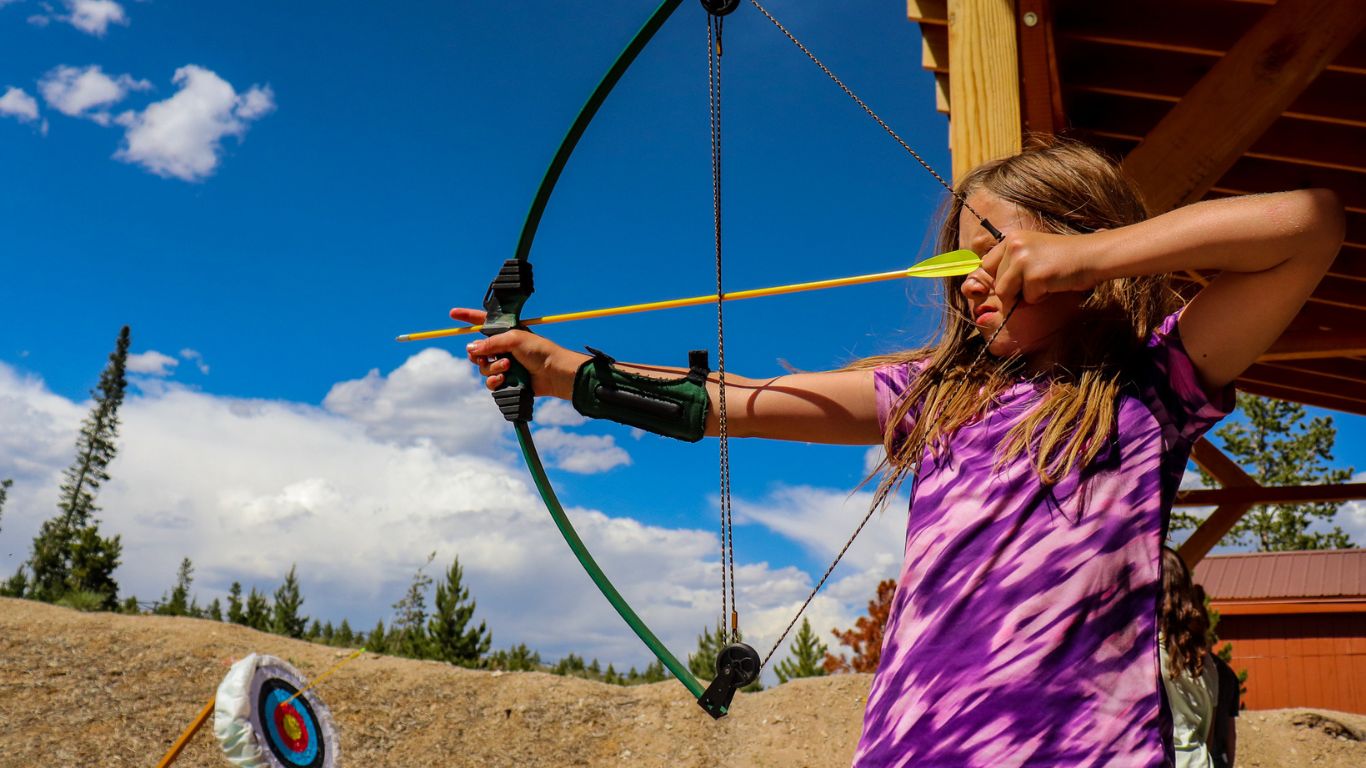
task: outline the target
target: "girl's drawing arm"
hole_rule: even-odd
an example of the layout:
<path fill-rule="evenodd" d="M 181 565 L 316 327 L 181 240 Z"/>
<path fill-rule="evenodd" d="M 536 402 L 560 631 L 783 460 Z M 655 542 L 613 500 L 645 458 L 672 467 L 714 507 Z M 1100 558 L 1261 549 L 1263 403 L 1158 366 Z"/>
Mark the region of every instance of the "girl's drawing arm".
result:
<path fill-rule="evenodd" d="M 1051 293 L 1088 289 L 1110 278 L 1217 269 L 1220 273 L 1185 308 L 1179 322 L 1183 342 L 1207 388 L 1220 388 L 1235 379 L 1282 334 L 1327 270 L 1343 242 L 1345 221 L 1342 206 L 1332 191 L 1316 189 L 1213 200 L 1190 205 L 1123 228 L 1075 236 L 1062 236 L 1022 230 L 1012 232 L 984 258 L 983 268 L 996 276 L 996 292 L 1009 302 L 1020 293 L 1032 304 Z"/>

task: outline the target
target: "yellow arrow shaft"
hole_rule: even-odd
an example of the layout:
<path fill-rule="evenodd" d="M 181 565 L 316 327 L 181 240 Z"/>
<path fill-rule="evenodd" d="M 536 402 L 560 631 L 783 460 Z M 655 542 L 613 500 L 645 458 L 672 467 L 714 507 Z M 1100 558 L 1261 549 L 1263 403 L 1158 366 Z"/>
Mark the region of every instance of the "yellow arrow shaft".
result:
<path fill-rule="evenodd" d="M 856 285 L 913 277 L 931 277 L 967 274 L 981 263 L 974 254 L 950 263 L 919 264 L 909 268 L 887 272 L 723 293 L 718 299 L 722 301 L 731 301 Z M 710 304 L 718 302 L 717 293 L 692 297 L 551 315 L 522 320 L 521 325 L 528 326 L 607 317 Z M 418 341 L 480 332 L 482 324 L 401 335 L 397 341 Z"/>

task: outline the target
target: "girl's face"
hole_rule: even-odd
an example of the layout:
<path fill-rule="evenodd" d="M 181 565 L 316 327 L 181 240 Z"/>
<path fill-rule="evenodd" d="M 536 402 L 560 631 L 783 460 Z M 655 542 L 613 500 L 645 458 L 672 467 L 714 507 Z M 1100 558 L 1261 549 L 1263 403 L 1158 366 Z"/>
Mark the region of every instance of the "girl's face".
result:
<path fill-rule="evenodd" d="M 964 278 L 959 290 L 969 304 L 969 310 L 979 333 L 986 339 L 995 337 L 988 352 L 998 358 L 1017 354 L 1025 356 L 1031 370 L 1042 371 L 1054 363 L 1065 340 L 1065 330 L 1076 319 L 1085 294 L 1078 292 L 1048 294 L 1040 303 L 1025 304 L 1020 296 L 1011 297 L 1008 303 L 994 293 L 994 275 L 980 268 Z M 1028 212 L 987 192 L 978 190 L 967 197 L 968 204 L 1005 234 L 1020 230 L 1043 231 Z M 959 220 L 959 247 L 970 249 L 982 256 L 999 244 L 981 225 L 977 218 L 964 207 Z M 1010 321 L 1001 328 L 1008 312 Z M 1010 312 L 1017 301 L 1021 304 Z"/>

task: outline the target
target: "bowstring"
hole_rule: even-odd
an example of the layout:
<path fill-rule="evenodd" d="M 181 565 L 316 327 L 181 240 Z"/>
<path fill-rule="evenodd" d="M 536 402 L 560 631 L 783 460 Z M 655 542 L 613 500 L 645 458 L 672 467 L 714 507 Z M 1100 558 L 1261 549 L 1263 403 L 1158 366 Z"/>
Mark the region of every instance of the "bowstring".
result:
<path fill-rule="evenodd" d="M 892 138 L 968 211 L 999 244 L 1005 237 L 988 219 L 977 212 L 960 191 L 956 190 L 870 107 L 809 49 L 799 40 L 757 0 L 750 0 L 751 4 Z M 790 622 L 761 661 L 761 668 L 766 665 L 785 639 L 865 526 L 878 506 L 871 504 L 869 510 L 809 594 Z M 1001 324 L 986 341 L 974 361 L 974 368 L 1004 327 L 1021 301 L 1017 301 L 1004 316 Z"/>

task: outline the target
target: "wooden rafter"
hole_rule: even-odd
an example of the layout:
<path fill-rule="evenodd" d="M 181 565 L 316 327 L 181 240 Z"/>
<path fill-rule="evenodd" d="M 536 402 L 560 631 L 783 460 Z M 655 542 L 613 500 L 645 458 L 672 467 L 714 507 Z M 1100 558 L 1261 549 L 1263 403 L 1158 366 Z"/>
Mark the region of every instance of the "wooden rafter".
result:
<path fill-rule="evenodd" d="M 1179 548 L 1179 554 L 1192 569 L 1237 523 L 1254 504 L 1246 502 L 1233 502 L 1219 505 Z M 1206 439 L 1200 439 L 1193 448 L 1192 459 L 1226 488 L 1262 490 L 1261 486 L 1231 459 Z"/>
<path fill-rule="evenodd" d="M 1366 499 L 1366 483 L 1346 483 L 1333 485 L 1271 486 L 1254 486 L 1182 491 L 1178 492 L 1174 506 L 1211 506 L 1223 504 L 1291 504 L 1348 501 Z"/>
<path fill-rule="evenodd" d="M 1304 90 L 1307 84 L 1355 38 L 1366 23 L 1359 0 L 1281 0 L 1259 20 L 1143 139 L 1125 159 L 1125 169 L 1143 188 L 1149 206 L 1155 211 L 1163 211 L 1199 200 L 1239 159 Z"/>

